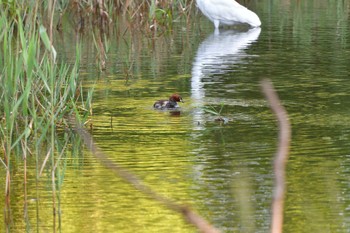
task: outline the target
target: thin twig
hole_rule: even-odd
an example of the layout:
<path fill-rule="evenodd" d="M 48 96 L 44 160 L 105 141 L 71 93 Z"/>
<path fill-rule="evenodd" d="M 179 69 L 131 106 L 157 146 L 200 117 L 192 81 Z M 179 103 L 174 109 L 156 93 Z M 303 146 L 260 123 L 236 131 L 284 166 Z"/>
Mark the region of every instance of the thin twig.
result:
<path fill-rule="evenodd" d="M 25 138 L 25 141 L 21 141 L 23 153 L 23 158 L 24 162 L 23 166 L 24 184 L 24 217 L 27 221 L 28 219 L 28 214 L 27 191 L 27 150 L 28 152 L 27 147 L 28 145 L 27 138 Z"/>
<path fill-rule="evenodd" d="M 43 170 L 45 167 L 46 163 L 48 160 L 51 153 L 51 149 L 53 148 L 50 147 L 48 152 L 47 153 L 43 162 L 39 173 L 39 178 L 42 174 Z"/>
<path fill-rule="evenodd" d="M 285 183 L 285 170 L 286 164 L 288 157 L 290 144 L 291 132 L 290 121 L 289 123 L 288 115 L 285 109 L 281 104 L 277 94 L 276 93 L 270 80 L 262 80 L 262 88 L 267 100 L 268 100 L 271 109 L 274 113 L 278 121 L 279 130 L 278 141 L 278 147 L 274 162 L 275 183 L 274 190 L 274 194 L 272 206 L 272 214 L 271 233 L 282 233 L 283 229 L 283 211 L 284 207 Z"/>
<path fill-rule="evenodd" d="M 133 174 L 121 167 L 106 156 L 103 152 L 95 143 L 90 133 L 85 129 L 81 127 L 77 124 L 75 119 L 69 119 L 70 124 L 73 128 L 82 138 L 86 146 L 99 161 L 102 164 L 106 167 L 110 169 L 116 174 L 130 184 L 136 189 L 147 195 L 154 200 L 155 200 L 166 206 L 168 208 L 172 210 L 182 214 L 185 219 L 199 230 L 199 232 L 206 233 L 218 233 L 221 232 L 210 224 L 204 219 L 196 213 L 186 206 L 180 205 L 169 199 L 165 197 L 160 195 L 146 185 L 138 178 Z"/>

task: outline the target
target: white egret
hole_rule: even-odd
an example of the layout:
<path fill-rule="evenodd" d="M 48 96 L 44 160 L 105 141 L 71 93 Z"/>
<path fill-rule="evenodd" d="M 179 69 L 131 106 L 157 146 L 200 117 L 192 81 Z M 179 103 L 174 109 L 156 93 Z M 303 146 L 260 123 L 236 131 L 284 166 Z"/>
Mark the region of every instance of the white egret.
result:
<path fill-rule="evenodd" d="M 252 11 L 241 5 L 234 0 L 196 0 L 198 7 L 201 11 L 208 19 L 214 23 L 215 29 L 218 29 L 220 24 L 228 25 L 243 24 L 248 24 L 252 27 L 259 27 L 261 24 L 259 17 Z"/>

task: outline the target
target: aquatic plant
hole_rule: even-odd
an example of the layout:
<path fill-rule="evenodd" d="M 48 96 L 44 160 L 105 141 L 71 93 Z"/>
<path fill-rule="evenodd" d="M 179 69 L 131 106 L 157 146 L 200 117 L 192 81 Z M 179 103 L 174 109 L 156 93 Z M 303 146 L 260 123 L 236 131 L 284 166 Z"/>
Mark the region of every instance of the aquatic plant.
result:
<path fill-rule="evenodd" d="M 212 105 L 207 106 L 203 106 L 202 109 L 206 112 L 212 114 L 216 116 L 221 116 L 221 113 L 224 107 L 224 104 L 222 103 L 220 104 L 220 108 L 219 110 Z"/>
<path fill-rule="evenodd" d="M 59 2 L 57 6 L 60 12 L 60 19 L 66 13 L 74 15 L 79 19 L 75 21 L 81 26 L 85 27 L 84 22 L 92 22 L 93 25 L 97 25 L 105 32 L 108 24 L 114 21 L 118 21 L 119 16 L 126 18 L 131 25 L 130 26 L 150 32 L 163 32 L 172 29 L 172 22 L 178 18 L 184 16 L 188 18 L 195 0 L 179 0 L 167 1 L 163 0 L 161 1 L 151 0 L 129 1 L 113 0 L 115 1 L 91 0 L 80 2 L 64 0 Z M 94 20 L 89 20 L 90 16 L 92 16 Z M 58 20 L 58 27 L 62 21 Z"/>
<path fill-rule="evenodd" d="M 221 114 L 224 108 L 224 103 L 221 103 L 220 105 L 220 109 L 217 108 L 212 105 L 207 106 L 203 106 L 202 108 L 204 112 L 211 114 L 215 116 L 216 116 L 214 120 L 216 121 L 223 122 L 224 124 L 228 123 L 229 119 L 225 117 Z"/>
<path fill-rule="evenodd" d="M 1 164 L 6 171 L 5 200 L 5 221 L 8 232 L 12 223 L 11 208 L 11 175 L 14 168 L 12 162 L 19 159 L 23 159 L 24 181 L 24 210 L 26 214 L 27 157 L 35 154 L 36 166 L 36 177 L 37 183 L 40 178 L 44 167 L 50 167 L 52 183 L 53 210 L 57 210 L 57 195 L 56 191 L 60 186 L 56 179 L 60 178 L 58 174 L 62 157 L 68 141 L 64 142 L 64 146 L 59 146 L 58 139 L 59 129 L 68 128 L 67 117 L 72 115 L 84 123 L 90 113 L 91 103 L 91 91 L 84 96 L 79 78 L 79 45 L 77 47 L 75 64 L 71 67 L 61 61 L 57 61 L 55 49 L 44 26 L 35 24 L 25 24 L 20 11 L 16 10 L 16 15 L 0 14 L 0 26 L 3 30 L 0 37 L 0 137 L 2 152 Z M 46 158 L 39 165 L 39 155 L 43 154 L 42 148 L 46 148 Z"/>

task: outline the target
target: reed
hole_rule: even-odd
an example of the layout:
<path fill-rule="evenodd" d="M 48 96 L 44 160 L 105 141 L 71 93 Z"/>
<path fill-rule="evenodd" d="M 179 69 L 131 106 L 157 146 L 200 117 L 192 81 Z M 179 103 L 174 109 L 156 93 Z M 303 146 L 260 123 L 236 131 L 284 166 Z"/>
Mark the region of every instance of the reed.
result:
<path fill-rule="evenodd" d="M 118 20 L 118 17 L 122 16 L 127 19 L 131 26 L 138 28 L 142 27 L 143 30 L 156 31 L 166 31 L 172 29 L 172 22 L 177 20 L 179 18 L 184 16 L 188 18 L 193 8 L 195 0 L 142 0 L 138 1 L 124 0 L 112 0 L 108 1 L 100 0 L 89 0 L 81 2 L 65 0 L 59 2 L 57 8 L 61 13 L 61 17 L 66 14 L 72 15 L 76 18 L 75 22 L 80 26 L 85 27 L 85 22 L 90 22 L 94 25 L 98 25 L 104 32 L 107 28 L 108 24 Z M 60 24 L 61 20 L 57 22 Z"/>
<path fill-rule="evenodd" d="M 79 46 L 77 46 L 77 59 L 72 67 L 57 60 L 55 49 L 45 27 L 34 19 L 23 18 L 23 13 L 28 10 L 10 4 L 0 17 L 0 26 L 3 30 L 0 34 L 0 126 L 0 138 L 3 155 L 0 159 L 1 165 L 6 171 L 5 206 L 5 224 L 9 232 L 13 221 L 11 214 L 11 172 L 13 160 L 23 159 L 24 199 L 24 215 L 27 220 L 27 160 L 29 155 L 35 155 L 36 163 L 36 178 L 38 183 L 44 167 L 49 167 L 51 171 L 52 185 L 52 200 L 54 212 L 56 212 L 59 183 L 55 180 L 61 176 L 60 171 L 61 160 L 65 150 L 66 146 L 58 147 L 59 130 L 69 127 L 66 120 L 68 116 L 76 116 L 80 121 L 85 122 L 90 112 L 91 100 L 91 90 L 85 99 L 84 97 L 81 83 L 79 79 Z M 40 164 L 39 154 L 42 154 L 42 148 L 47 148 L 47 158 Z M 55 229 L 56 217 L 54 213 L 53 229 Z M 38 15 L 30 15 L 36 18 Z M 28 22 L 36 22 L 31 24 Z M 67 145 L 69 141 L 64 143 Z"/>

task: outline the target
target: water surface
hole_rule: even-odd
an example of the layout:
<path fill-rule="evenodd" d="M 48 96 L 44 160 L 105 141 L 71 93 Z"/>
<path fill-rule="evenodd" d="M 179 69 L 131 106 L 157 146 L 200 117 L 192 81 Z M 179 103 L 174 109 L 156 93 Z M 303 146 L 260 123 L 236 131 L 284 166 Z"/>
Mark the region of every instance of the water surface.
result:
<path fill-rule="evenodd" d="M 86 87 L 94 86 L 92 134 L 96 142 L 113 161 L 128 169 L 159 193 L 182 203 L 186 203 L 224 232 L 268 232 L 271 218 L 270 208 L 273 185 L 272 160 L 275 152 L 278 129 L 274 118 L 261 94 L 259 81 L 266 77 L 272 80 L 289 115 L 292 125 L 292 146 L 287 168 L 287 188 L 284 232 L 347 232 L 350 227 L 349 145 L 350 131 L 349 121 L 350 85 L 349 1 L 249 1 L 249 6 L 261 17 L 262 29 L 225 28 L 216 36 L 212 24 L 202 16 L 189 25 L 184 22 L 176 22 L 172 34 L 153 39 L 128 32 L 123 39 L 111 35 L 106 70 L 100 73 L 95 62 L 92 40 L 85 38 L 81 75 Z M 185 223 L 181 216 L 168 210 L 136 190 L 98 162 L 88 151 L 83 150 L 78 157 L 67 156 L 67 166 L 60 194 L 60 227 L 63 232 L 195 232 L 193 228 Z M 52 228 L 50 204 L 50 179 L 43 187 L 40 203 L 40 223 L 33 221 L 33 227 L 39 225 L 39 231 L 48 231 Z M 181 94 L 185 101 L 178 115 L 152 109 L 153 101 L 166 97 L 175 92 Z M 230 121 L 226 124 L 215 121 L 216 116 L 204 111 L 202 107 L 209 106 L 219 109 L 223 104 L 223 110 L 221 114 Z M 61 40 L 66 42 L 61 51 L 68 60 L 72 58 L 72 39 L 67 32 Z M 19 230 L 24 224 L 17 222 Z M 36 214 L 33 203 L 32 216 Z M 21 205 L 18 210 L 20 216 Z"/>

